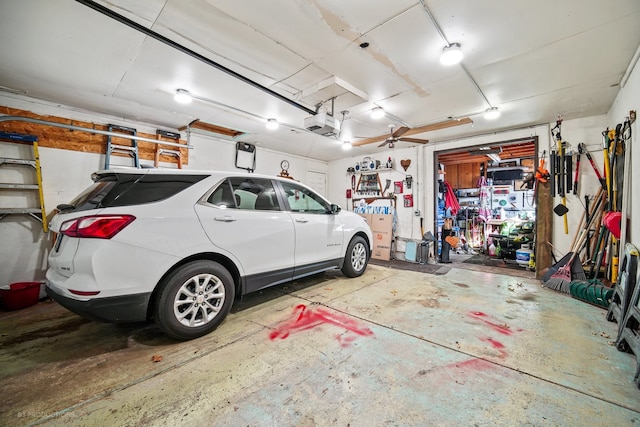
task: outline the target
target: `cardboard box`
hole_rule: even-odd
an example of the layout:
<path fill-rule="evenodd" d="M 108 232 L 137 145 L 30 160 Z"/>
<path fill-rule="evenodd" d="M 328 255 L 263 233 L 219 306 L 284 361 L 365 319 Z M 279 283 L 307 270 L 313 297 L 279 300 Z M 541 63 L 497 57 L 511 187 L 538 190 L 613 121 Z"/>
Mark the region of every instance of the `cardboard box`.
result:
<path fill-rule="evenodd" d="M 391 247 L 392 237 L 391 232 L 381 233 L 383 232 L 374 232 L 373 237 L 372 258 L 382 260 L 390 260 L 391 251 Z"/>
<path fill-rule="evenodd" d="M 363 217 L 369 226 L 372 227 L 372 214 L 358 213 L 359 216 Z"/>
<path fill-rule="evenodd" d="M 392 238 L 392 236 L 390 232 L 373 232 L 373 246 L 379 245 L 383 245 L 390 246 Z"/>
<path fill-rule="evenodd" d="M 378 246 L 374 246 L 372 253 L 372 258 L 375 259 L 389 261 L 387 260 L 390 260 L 391 249 L 389 244 L 389 246 L 381 245 L 376 245 Z"/>
<path fill-rule="evenodd" d="M 373 232 L 391 232 L 393 223 L 393 215 L 377 214 L 371 214 L 372 217 L 370 226 Z"/>

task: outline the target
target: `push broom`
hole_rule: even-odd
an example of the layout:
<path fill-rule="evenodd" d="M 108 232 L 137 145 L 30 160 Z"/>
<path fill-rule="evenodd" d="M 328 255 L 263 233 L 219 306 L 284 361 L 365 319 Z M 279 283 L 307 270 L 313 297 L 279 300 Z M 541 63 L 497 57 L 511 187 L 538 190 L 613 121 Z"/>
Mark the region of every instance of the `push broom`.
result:
<path fill-rule="evenodd" d="M 570 293 L 570 286 L 572 279 L 572 273 L 571 269 L 574 259 L 580 252 L 588 234 L 587 230 L 583 229 L 575 245 L 572 249 L 571 255 L 567 263 L 561 267 L 552 275 L 549 278 L 544 284 L 545 287 L 564 293 Z"/>

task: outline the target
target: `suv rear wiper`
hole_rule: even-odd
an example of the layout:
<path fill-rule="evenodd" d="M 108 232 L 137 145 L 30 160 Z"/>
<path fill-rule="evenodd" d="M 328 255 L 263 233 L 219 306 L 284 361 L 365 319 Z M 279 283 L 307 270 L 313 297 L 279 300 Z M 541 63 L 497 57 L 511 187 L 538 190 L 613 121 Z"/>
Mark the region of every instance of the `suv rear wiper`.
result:
<path fill-rule="evenodd" d="M 63 212 L 75 210 L 75 206 L 68 204 L 60 204 L 56 206 L 56 208 L 57 210 L 62 213 Z"/>

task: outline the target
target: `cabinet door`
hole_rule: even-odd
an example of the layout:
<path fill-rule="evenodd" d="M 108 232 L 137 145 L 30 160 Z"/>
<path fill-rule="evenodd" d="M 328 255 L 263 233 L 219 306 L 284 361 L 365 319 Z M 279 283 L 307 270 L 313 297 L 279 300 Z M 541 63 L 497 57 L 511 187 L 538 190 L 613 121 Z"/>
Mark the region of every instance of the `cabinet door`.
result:
<path fill-rule="evenodd" d="M 445 180 L 450 184 L 453 189 L 457 189 L 460 188 L 460 184 L 458 174 L 459 176 L 459 165 L 455 164 L 451 165 L 447 165 L 445 169 Z"/>
<path fill-rule="evenodd" d="M 475 187 L 476 183 L 474 181 L 474 172 L 476 168 L 476 163 L 466 163 L 458 165 L 458 180 L 459 188 L 471 188 Z"/>

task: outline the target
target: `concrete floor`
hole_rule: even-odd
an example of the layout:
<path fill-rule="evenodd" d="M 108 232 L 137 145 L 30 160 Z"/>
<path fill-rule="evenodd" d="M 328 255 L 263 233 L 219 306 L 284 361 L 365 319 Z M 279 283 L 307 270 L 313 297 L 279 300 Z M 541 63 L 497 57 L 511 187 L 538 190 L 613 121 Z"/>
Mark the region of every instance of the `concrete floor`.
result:
<path fill-rule="evenodd" d="M 612 345 L 618 325 L 605 321 L 606 311 L 545 288 L 528 273 L 516 277 L 452 263 L 437 275 L 370 265 L 363 277 L 351 280 L 334 271 L 247 296 L 220 327 L 210 335 L 190 342 L 173 342 L 151 324 L 119 326 L 87 321 L 48 301 L 18 312 L 0 312 L 0 425 L 143 426 L 452 426 L 640 426 L 640 392 L 633 383 L 635 356 L 620 352 Z"/>

